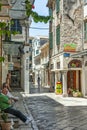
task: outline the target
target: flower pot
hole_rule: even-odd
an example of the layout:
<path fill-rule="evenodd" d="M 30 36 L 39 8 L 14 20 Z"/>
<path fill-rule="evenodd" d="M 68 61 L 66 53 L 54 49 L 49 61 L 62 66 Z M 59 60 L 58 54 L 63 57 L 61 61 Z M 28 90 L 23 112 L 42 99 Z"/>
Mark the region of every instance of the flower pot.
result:
<path fill-rule="evenodd" d="M 4 123 L 6 122 L 1 122 L 1 126 L 2 130 L 10 130 L 11 128 L 11 122 L 8 122 Z"/>
<path fill-rule="evenodd" d="M 78 97 L 78 93 L 76 91 L 74 94 L 73 92 L 73 97 Z"/>

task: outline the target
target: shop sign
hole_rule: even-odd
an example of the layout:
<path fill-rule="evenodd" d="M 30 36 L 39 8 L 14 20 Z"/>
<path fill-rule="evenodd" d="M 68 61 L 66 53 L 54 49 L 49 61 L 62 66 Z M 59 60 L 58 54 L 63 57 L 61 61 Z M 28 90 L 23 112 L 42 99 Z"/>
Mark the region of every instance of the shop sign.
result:
<path fill-rule="evenodd" d="M 13 70 L 14 66 L 14 64 L 12 63 L 8 63 L 8 70 Z"/>
<path fill-rule="evenodd" d="M 70 57 L 70 53 L 64 53 L 64 55 L 63 53 L 64 57 Z"/>
<path fill-rule="evenodd" d="M 64 51 L 67 52 L 75 52 L 76 50 L 76 48 L 77 44 L 73 43 L 67 43 L 65 44 L 64 45 Z"/>

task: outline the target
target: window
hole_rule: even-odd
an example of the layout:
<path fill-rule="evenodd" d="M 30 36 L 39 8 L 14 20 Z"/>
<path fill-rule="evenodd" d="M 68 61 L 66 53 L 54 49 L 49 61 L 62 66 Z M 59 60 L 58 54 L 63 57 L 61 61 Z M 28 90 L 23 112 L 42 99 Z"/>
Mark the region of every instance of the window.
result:
<path fill-rule="evenodd" d="M 49 16 L 53 16 L 53 13 L 51 8 L 49 8 Z"/>
<path fill-rule="evenodd" d="M 29 39 L 29 43 L 33 44 L 32 43 L 32 39 Z"/>
<path fill-rule="evenodd" d="M 36 50 L 36 54 L 39 54 L 39 50 Z"/>
<path fill-rule="evenodd" d="M 84 23 L 84 39 L 86 42 L 87 38 L 87 23 Z"/>
<path fill-rule="evenodd" d="M 22 34 L 22 26 L 20 24 L 19 20 L 15 19 L 12 20 L 11 30 L 13 31 L 17 31 Z"/>
<path fill-rule="evenodd" d="M 84 4 L 87 4 L 87 0 L 84 0 Z"/>
<path fill-rule="evenodd" d="M 60 69 L 60 62 L 57 62 L 57 69 Z"/>
<path fill-rule="evenodd" d="M 56 0 L 56 13 L 59 13 L 60 9 L 60 0 Z"/>
<path fill-rule="evenodd" d="M 60 43 L 60 25 L 58 25 L 56 29 L 56 44 L 59 45 Z"/>
<path fill-rule="evenodd" d="M 8 55 L 8 62 L 10 62 L 10 55 Z"/>
<path fill-rule="evenodd" d="M 30 55 L 29 60 L 32 61 L 32 56 L 31 57 Z"/>
<path fill-rule="evenodd" d="M 49 37 L 49 46 L 51 50 L 53 47 L 53 34 L 54 33 L 50 32 Z"/>
<path fill-rule="evenodd" d="M 33 68 L 32 67 L 32 64 L 29 64 L 29 69 Z"/>
<path fill-rule="evenodd" d="M 52 64 L 51 63 L 50 69 L 54 69 L 54 65 Z"/>

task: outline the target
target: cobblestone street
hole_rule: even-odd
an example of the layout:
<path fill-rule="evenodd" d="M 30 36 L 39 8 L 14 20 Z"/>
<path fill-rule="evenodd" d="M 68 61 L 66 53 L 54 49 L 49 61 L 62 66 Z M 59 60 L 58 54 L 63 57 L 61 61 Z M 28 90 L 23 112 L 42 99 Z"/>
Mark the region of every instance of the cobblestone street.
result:
<path fill-rule="evenodd" d="M 83 105 L 85 106 L 65 106 L 54 100 L 48 96 L 44 94 L 45 95 L 41 95 L 39 94 L 35 95 L 33 94 L 34 95 L 29 95 L 29 97 L 26 97 L 25 100 L 29 110 L 30 110 L 31 113 L 36 123 L 39 130 L 87 130 L 87 106 Z M 81 101 L 77 101 L 77 103 L 81 103 Z M 86 102 L 86 99 L 85 100 Z"/>

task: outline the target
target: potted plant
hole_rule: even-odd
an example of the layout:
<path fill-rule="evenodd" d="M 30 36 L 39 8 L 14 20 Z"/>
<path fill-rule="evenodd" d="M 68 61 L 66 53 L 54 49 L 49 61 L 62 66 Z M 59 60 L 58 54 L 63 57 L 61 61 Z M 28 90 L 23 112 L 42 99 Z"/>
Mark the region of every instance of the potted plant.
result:
<path fill-rule="evenodd" d="M 11 128 L 11 121 L 8 120 L 8 114 L 2 111 L 1 112 L 1 118 L 2 120 L 0 124 L 1 124 L 1 126 L 2 130 L 10 130 Z"/>
<path fill-rule="evenodd" d="M 73 97 L 78 97 L 78 93 L 77 90 L 73 90 Z"/>
<path fill-rule="evenodd" d="M 82 93 L 77 89 L 75 90 L 73 90 L 73 97 L 82 97 Z"/>
<path fill-rule="evenodd" d="M 72 88 L 68 88 L 68 96 L 71 97 L 73 96 L 73 89 Z"/>
<path fill-rule="evenodd" d="M 82 97 L 82 93 L 77 89 L 68 88 L 68 96 L 78 97 Z"/>

